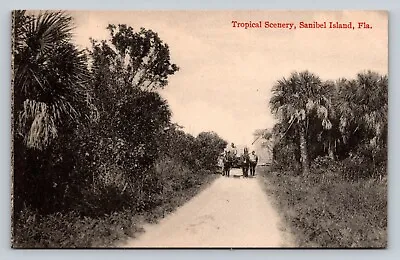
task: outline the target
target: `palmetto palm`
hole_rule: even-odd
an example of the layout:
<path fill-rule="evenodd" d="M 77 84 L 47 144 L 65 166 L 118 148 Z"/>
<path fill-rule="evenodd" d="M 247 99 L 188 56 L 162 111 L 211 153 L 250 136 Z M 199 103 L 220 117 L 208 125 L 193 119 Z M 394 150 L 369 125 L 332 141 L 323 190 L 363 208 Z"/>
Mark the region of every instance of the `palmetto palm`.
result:
<path fill-rule="evenodd" d="M 329 119 L 329 107 L 330 101 L 327 95 L 329 90 L 323 84 L 319 77 L 307 71 L 299 73 L 295 72 L 291 74 L 289 78 L 279 79 L 272 89 L 272 97 L 270 101 L 271 112 L 276 115 L 281 122 L 288 126 L 285 132 L 287 132 L 290 128 L 295 127 L 298 132 L 300 156 L 303 170 L 303 174 L 307 175 L 309 172 L 309 159 L 307 147 L 307 132 L 311 113 L 314 114 L 321 120 L 322 127 L 325 129 L 330 129 L 332 125 Z"/>
<path fill-rule="evenodd" d="M 387 76 L 383 76 L 369 71 L 367 72 L 358 74 L 356 80 L 342 80 L 337 83 L 338 87 L 338 93 L 340 98 L 337 106 L 337 110 L 340 116 L 339 128 L 342 135 L 342 139 L 346 142 L 351 136 L 357 134 L 365 140 L 372 149 L 385 147 L 386 143 L 388 123 L 387 119 L 388 107 L 388 80 Z"/>
<path fill-rule="evenodd" d="M 29 148 L 42 149 L 53 139 L 57 137 L 60 129 L 68 124 L 77 122 L 80 117 L 84 115 L 83 109 L 85 109 L 88 97 L 86 87 L 86 83 L 88 79 L 88 74 L 86 58 L 83 52 L 78 50 L 71 42 L 72 18 L 62 12 L 49 12 L 41 13 L 36 16 L 28 16 L 25 11 L 13 11 L 13 44 L 12 48 L 13 64 L 14 116 L 15 132 Z"/>

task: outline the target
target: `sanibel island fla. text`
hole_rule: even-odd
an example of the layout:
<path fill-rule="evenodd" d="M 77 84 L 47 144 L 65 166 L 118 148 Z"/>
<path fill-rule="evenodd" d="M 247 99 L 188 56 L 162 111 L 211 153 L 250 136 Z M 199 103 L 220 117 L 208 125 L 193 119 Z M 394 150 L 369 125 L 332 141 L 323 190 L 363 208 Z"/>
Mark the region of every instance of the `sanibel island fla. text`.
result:
<path fill-rule="evenodd" d="M 299 28 L 308 28 L 317 29 L 321 28 L 326 29 L 326 28 L 331 29 L 356 29 L 354 28 L 361 29 L 372 29 L 371 25 L 365 22 L 359 22 L 355 24 L 356 23 L 351 22 L 345 23 L 335 22 L 329 21 L 331 22 L 317 22 L 315 21 L 311 23 L 301 22 L 299 24 Z"/>

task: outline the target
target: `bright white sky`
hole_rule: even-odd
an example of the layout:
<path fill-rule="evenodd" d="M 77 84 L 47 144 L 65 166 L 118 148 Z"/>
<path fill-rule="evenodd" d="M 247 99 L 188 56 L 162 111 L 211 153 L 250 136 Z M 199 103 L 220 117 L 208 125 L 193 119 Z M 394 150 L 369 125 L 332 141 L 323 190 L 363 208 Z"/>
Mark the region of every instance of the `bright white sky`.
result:
<path fill-rule="evenodd" d="M 253 139 L 252 133 L 256 129 L 272 127 L 274 122 L 268 106 L 271 87 L 278 79 L 289 76 L 292 71 L 308 70 L 320 76 L 323 80 L 343 77 L 354 78 L 358 72 L 369 69 L 384 74 L 388 73 L 388 27 L 387 12 L 295 12 L 283 11 L 279 12 L 263 11 L 172 11 L 94 12 L 70 12 L 75 18 L 75 41 L 82 46 L 89 47 L 89 37 L 97 39 L 105 39 L 109 36 L 106 28 L 108 24 L 127 24 L 136 29 L 143 27 L 157 32 L 162 40 L 168 44 L 170 48 L 172 62 L 176 63 L 181 69 L 169 79 L 169 84 L 161 93 L 168 101 L 173 113 L 173 121 L 185 127 L 185 131 L 195 135 L 202 131 L 214 131 L 227 140 L 239 144 L 249 144 Z M 296 22 L 304 21 L 308 23 L 329 21 L 350 22 L 366 22 L 372 25 L 372 29 L 357 30 L 309 29 L 245 29 L 232 27 L 232 20 L 247 22 L 251 21 Z"/>

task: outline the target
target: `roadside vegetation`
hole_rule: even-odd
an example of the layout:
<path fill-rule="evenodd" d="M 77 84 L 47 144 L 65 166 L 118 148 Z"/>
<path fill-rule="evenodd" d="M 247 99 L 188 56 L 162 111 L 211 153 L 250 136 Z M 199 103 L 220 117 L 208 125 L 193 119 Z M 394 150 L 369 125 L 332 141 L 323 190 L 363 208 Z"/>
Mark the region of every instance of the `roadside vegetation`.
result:
<path fill-rule="evenodd" d="M 269 106 L 279 122 L 266 135 L 274 144 L 274 161 L 270 168 L 262 170 L 267 183 L 271 183 L 268 192 L 274 195 L 278 206 L 285 217 L 285 222 L 296 236 L 296 241 L 299 247 L 363 247 L 383 248 L 387 246 L 387 181 L 388 81 L 387 76 L 368 71 L 359 73 L 354 79 L 339 79 L 335 81 L 323 81 L 315 74 L 305 71 L 300 73 L 294 72 L 289 77 L 277 81 L 272 90 L 272 96 Z"/>
<path fill-rule="evenodd" d="M 157 91 L 168 86 L 168 78 L 180 70 L 171 60 L 168 45 L 161 40 L 156 32 L 142 28 L 135 30 L 127 25 L 109 25 L 109 39 L 92 39 L 92 46 L 86 50 L 79 50 L 72 40 L 73 19 L 63 12 L 47 12 L 36 15 L 29 15 L 24 11 L 14 11 L 13 16 L 13 39 L 12 54 L 13 64 L 13 229 L 12 246 L 16 248 L 53 247 L 99 247 L 112 245 L 140 230 L 141 220 L 154 221 L 171 211 L 191 197 L 214 178 L 216 159 L 227 144 L 214 132 L 204 132 L 195 137 L 184 132 L 180 126 L 171 122 L 171 111 L 167 103 Z"/>

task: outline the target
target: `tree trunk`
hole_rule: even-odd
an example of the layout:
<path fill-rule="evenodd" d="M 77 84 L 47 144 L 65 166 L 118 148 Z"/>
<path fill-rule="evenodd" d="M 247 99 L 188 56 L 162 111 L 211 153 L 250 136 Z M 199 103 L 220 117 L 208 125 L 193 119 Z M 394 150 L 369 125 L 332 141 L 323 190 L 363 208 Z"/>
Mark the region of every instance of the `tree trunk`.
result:
<path fill-rule="evenodd" d="M 303 173 L 303 175 L 307 176 L 310 172 L 309 165 L 309 160 L 308 156 L 307 143 L 305 129 L 303 125 L 301 125 L 300 128 L 299 137 L 300 135 L 300 149 L 301 161 Z"/>
<path fill-rule="evenodd" d="M 328 141 L 328 155 L 330 159 L 335 160 L 334 149 L 334 141 L 331 135 L 330 134 L 329 132 Z"/>
<path fill-rule="evenodd" d="M 333 160 L 335 159 L 334 155 L 334 151 L 333 146 L 331 142 L 329 142 L 328 149 L 328 154 L 329 158 Z"/>

